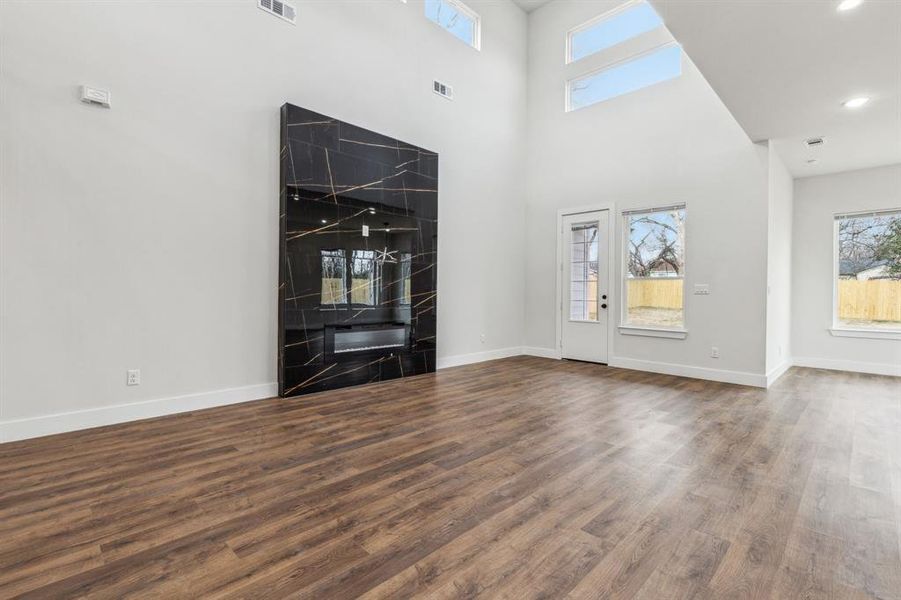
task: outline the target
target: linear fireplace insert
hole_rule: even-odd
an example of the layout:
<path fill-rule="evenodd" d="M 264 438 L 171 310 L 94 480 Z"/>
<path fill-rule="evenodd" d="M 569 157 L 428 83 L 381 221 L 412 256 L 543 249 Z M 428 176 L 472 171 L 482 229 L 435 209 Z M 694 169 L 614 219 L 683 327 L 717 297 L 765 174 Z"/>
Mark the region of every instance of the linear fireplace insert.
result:
<path fill-rule="evenodd" d="M 346 325 L 325 326 L 324 357 L 328 360 L 338 354 L 357 353 L 361 352 L 392 353 L 409 349 L 409 325 L 402 323 Z"/>

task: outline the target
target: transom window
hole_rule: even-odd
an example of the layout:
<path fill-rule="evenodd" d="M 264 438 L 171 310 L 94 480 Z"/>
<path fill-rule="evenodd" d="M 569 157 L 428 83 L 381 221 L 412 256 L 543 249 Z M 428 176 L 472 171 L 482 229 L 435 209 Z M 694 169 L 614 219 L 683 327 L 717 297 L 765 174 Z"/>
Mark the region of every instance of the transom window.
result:
<path fill-rule="evenodd" d="M 836 252 L 834 326 L 839 329 L 884 330 L 901 333 L 901 209 L 860 214 L 840 215 L 835 216 Z"/>
<path fill-rule="evenodd" d="M 480 18 L 477 13 L 458 0 L 425 0 L 424 4 L 426 17 L 430 20 L 473 48 L 480 49 Z"/>
<path fill-rule="evenodd" d="M 567 39 L 567 62 L 573 62 L 595 53 L 662 26 L 663 21 L 652 7 L 645 2 L 629 2 L 582 25 L 568 32 Z"/>
<path fill-rule="evenodd" d="M 566 83 L 566 111 L 572 111 L 621 96 L 680 76 L 682 72 L 682 49 L 665 28 L 662 20 L 650 4 L 643 0 L 632 0 L 619 7 L 569 31 L 566 38 L 566 62 L 571 63 L 592 56 L 593 70 L 569 79 Z M 634 38 L 639 38 L 628 46 L 628 56 L 623 58 L 622 44 Z"/>
<path fill-rule="evenodd" d="M 624 312 L 623 317 L 624 325 L 656 329 L 680 329 L 684 328 L 685 208 L 683 204 L 669 207 L 624 212 L 627 250 L 624 254 L 627 262 L 625 269 L 626 274 Z"/>
<path fill-rule="evenodd" d="M 611 66 L 572 80 L 568 84 L 567 96 L 568 100 L 567 110 L 571 111 L 620 96 L 677 77 L 681 75 L 682 55 L 681 48 L 676 44 L 670 44 L 634 59 Z"/>

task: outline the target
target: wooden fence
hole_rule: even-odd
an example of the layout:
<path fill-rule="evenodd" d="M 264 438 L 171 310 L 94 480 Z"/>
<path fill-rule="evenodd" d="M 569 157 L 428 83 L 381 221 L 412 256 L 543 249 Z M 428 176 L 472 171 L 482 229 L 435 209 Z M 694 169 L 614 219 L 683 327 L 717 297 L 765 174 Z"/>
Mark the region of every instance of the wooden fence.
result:
<path fill-rule="evenodd" d="M 683 279 L 651 279 L 631 279 L 627 281 L 628 289 L 628 304 L 629 308 L 645 307 L 650 308 L 683 309 Z"/>
<path fill-rule="evenodd" d="M 839 317 L 843 320 L 855 320 L 901 322 L 901 280 L 839 280 Z M 648 308 L 681 309 L 683 305 L 683 279 L 648 279 L 628 279 L 628 308 L 644 307 Z"/>
<path fill-rule="evenodd" d="M 891 321 L 901 322 L 901 280 L 840 280 L 838 289 L 839 299 L 839 319 L 844 320 Z"/>
<path fill-rule="evenodd" d="M 321 278 L 321 290 L 322 288 L 320 303 L 324 305 L 337 304 L 342 304 L 347 302 L 344 288 L 345 284 L 344 280 L 337 278 Z M 363 278 L 357 279 L 355 278 L 351 280 L 350 299 L 353 304 L 370 304 L 372 297 L 371 287 L 372 283 L 368 278 Z"/>

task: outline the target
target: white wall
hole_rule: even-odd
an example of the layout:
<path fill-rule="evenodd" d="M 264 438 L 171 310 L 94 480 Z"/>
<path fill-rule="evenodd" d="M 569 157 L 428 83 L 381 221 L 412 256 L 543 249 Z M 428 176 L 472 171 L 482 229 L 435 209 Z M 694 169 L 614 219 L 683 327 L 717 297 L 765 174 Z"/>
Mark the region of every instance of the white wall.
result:
<path fill-rule="evenodd" d="M 296 28 L 257 9 L 253 0 L 205 2 L 60 2 L 6 1 L 0 3 L 0 125 L 2 134 L 0 252 L 0 422 L 232 388 L 232 399 L 264 394 L 276 379 L 276 323 L 279 107 L 288 101 L 440 152 L 439 358 L 521 345 L 524 226 L 522 167 L 525 141 L 526 15 L 509 1 L 469 2 L 483 17 L 482 51 L 471 49 L 423 18 L 421 2 L 357 1 L 300 2 Z M 111 89 L 114 108 L 105 110 L 79 103 L 76 90 L 83 83 Z M 457 99 L 450 103 L 429 91 L 433 77 L 453 84 Z M 125 387 L 126 368 L 142 368 L 142 386 Z M 155 409 L 140 410 L 127 417 L 150 415 Z"/>
<path fill-rule="evenodd" d="M 792 345 L 795 362 L 801 365 L 901 375 L 901 341 L 895 340 L 835 337 L 830 334 L 833 312 L 833 257 L 834 245 L 833 222 L 835 213 L 901 208 L 901 165 L 884 167 L 795 180 L 793 240 Z"/>
<path fill-rule="evenodd" d="M 768 145 L 769 157 L 769 172 L 767 256 L 767 311 L 766 332 L 767 336 L 766 353 L 766 373 L 774 378 L 791 365 L 791 320 L 792 246 L 793 179 L 787 167 L 771 141 Z"/>
<path fill-rule="evenodd" d="M 665 368 L 676 364 L 682 373 L 761 384 L 765 369 L 767 218 L 767 150 L 752 143 L 689 59 L 685 59 L 682 77 L 571 113 L 564 113 L 564 81 L 593 67 L 590 61 L 564 65 L 563 44 L 567 30 L 616 5 L 618 1 L 587 1 L 581 2 L 553 2 L 532 14 L 529 30 L 529 186 L 527 220 L 526 346 L 550 349 L 555 348 L 555 214 L 558 209 L 614 201 L 618 210 L 681 202 L 687 204 L 686 289 L 690 291 L 695 283 L 709 283 L 711 296 L 686 296 L 687 340 L 677 340 L 615 335 L 611 363 L 645 368 Z M 619 290 L 613 290 L 613 324 L 618 321 Z M 721 358 L 711 358 L 711 346 L 719 347 Z M 622 275 L 622 256 L 617 257 L 617 278 Z M 617 216 L 617 236 L 621 238 L 621 222 Z"/>

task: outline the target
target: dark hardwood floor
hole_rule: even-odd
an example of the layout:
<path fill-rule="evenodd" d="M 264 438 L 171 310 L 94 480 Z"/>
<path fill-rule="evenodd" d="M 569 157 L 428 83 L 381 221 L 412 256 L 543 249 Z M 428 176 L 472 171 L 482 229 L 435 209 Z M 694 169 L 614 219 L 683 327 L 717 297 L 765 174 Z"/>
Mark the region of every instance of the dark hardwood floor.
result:
<path fill-rule="evenodd" d="M 0 597 L 40 598 L 411 598 L 901 598 L 901 379 L 802 369 L 793 370 L 768 391 L 568 362 L 520 357 L 441 371 L 437 374 L 291 399 L 261 401 L 0 446 Z"/>

